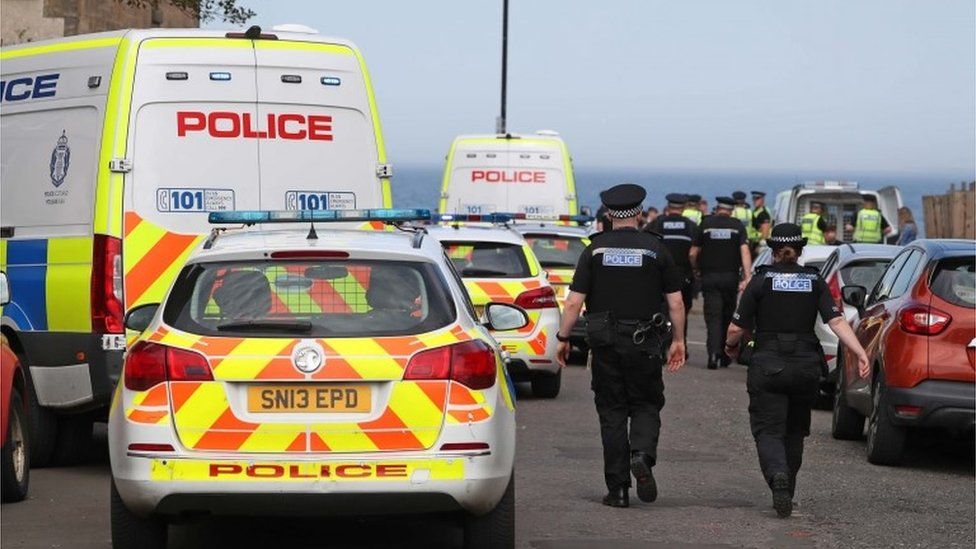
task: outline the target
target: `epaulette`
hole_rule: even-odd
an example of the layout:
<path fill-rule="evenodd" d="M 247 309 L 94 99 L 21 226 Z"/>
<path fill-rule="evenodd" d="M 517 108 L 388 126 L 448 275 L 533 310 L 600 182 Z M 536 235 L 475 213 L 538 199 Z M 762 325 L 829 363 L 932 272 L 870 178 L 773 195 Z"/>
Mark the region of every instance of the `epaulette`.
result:
<path fill-rule="evenodd" d="M 755 269 L 755 274 L 759 274 L 764 273 L 768 270 L 774 266 L 775 265 L 768 264 L 757 266 L 753 269 Z"/>

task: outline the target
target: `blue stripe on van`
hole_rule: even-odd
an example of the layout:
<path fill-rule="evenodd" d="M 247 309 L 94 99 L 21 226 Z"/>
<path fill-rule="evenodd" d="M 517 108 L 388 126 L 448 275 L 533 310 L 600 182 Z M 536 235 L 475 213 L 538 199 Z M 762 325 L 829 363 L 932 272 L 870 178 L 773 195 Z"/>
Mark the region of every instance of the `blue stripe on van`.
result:
<path fill-rule="evenodd" d="M 17 304 L 22 311 L 33 330 L 47 330 L 46 283 L 48 240 L 10 240 L 7 244 L 7 271 L 12 302 Z"/>

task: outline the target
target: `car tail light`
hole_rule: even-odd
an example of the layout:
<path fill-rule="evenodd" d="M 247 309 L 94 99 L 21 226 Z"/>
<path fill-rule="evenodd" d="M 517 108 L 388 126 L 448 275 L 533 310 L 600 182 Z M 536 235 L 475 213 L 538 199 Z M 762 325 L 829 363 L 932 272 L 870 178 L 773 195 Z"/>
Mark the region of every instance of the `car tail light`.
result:
<path fill-rule="evenodd" d="M 462 443 L 444 443 L 440 448 L 441 451 L 462 451 L 485 450 L 489 450 L 490 447 L 488 443 L 480 442 L 466 442 Z"/>
<path fill-rule="evenodd" d="M 898 405 L 894 407 L 896 415 L 907 417 L 916 417 L 920 415 L 923 409 L 921 406 L 907 405 Z"/>
<path fill-rule="evenodd" d="M 831 275 L 827 283 L 829 291 L 839 309 L 843 309 L 842 295 L 839 280 L 839 269 Z"/>
<path fill-rule="evenodd" d="M 535 309 L 558 308 L 555 292 L 551 286 L 545 286 L 521 293 L 515 300 L 515 304 L 525 309 Z"/>
<path fill-rule="evenodd" d="M 128 446 L 128 451 L 149 452 L 173 452 L 174 448 L 172 445 L 163 443 L 133 443 Z"/>
<path fill-rule="evenodd" d="M 950 314 L 934 308 L 925 306 L 912 306 L 901 310 L 898 315 L 899 325 L 905 332 L 923 335 L 936 335 L 940 333 L 948 326 L 952 319 Z"/>
<path fill-rule="evenodd" d="M 487 389 L 495 383 L 496 373 L 496 357 L 491 347 L 479 340 L 471 340 L 462 343 L 423 351 L 414 355 L 409 361 L 404 374 L 404 380 L 447 379 L 459 382 L 472 389 Z"/>
<path fill-rule="evenodd" d="M 93 333 L 124 333 L 123 318 L 124 314 L 123 295 L 123 286 L 122 243 L 120 239 L 104 235 L 96 234 L 93 240 L 93 253 L 91 287 L 91 316 Z"/>
<path fill-rule="evenodd" d="M 212 371 L 206 358 L 201 354 L 145 341 L 141 341 L 131 348 L 125 359 L 124 383 L 128 390 L 143 391 L 165 381 L 213 381 Z"/>

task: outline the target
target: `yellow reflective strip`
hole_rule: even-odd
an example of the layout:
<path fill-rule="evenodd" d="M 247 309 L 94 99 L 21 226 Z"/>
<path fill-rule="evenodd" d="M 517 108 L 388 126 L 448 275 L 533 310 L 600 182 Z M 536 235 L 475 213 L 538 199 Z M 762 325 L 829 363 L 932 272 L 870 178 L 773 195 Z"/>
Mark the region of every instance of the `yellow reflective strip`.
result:
<path fill-rule="evenodd" d="M 159 340 L 162 344 L 175 347 L 192 348 L 203 336 L 171 330 Z"/>
<path fill-rule="evenodd" d="M 429 438 L 432 433 L 435 438 L 438 432 L 429 428 L 441 425 L 444 412 L 434 404 L 422 389 L 414 382 L 400 382 L 395 385 L 388 406 L 403 422 L 408 429 L 417 429 L 414 433 L 426 447 L 434 442 Z"/>
<path fill-rule="evenodd" d="M 142 42 L 141 47 L 148 49 L 191 47 L 202 48 L 221 48 L 252 49 L 252 41 L 247 39 L 209 38 L 152 38 Z"/>
<path fill-rule="evenodd" d="M 345 451 L 349 452 L 374 450 L 379 449 L 357 424 L 312 424 L 309 429 L 316 434 L 328 445 L 330 451 L 339 452 Z"/>
<path fill-rule="evenodd" d="M 124 157 L 128 135 L 129 111 L 137 51 L 130 40 L 121 40 L 116 56 L 110 81 L 100 148 L 95 203 L 94 229 L 96 233 L 105 234 L 116 237 L 122 237 L 122 223 L 123 215 L 122 206 L 123 174 L 110 172 L 109 167 L 110 161 L 116 157 Z"/>
<path fill-rule="evenodd" d="M 123 243 L 124 251 L 124 272 L 127 276 L 132 269 L 148 252 L 154 248 L 165 235 L 166 231 L 160 227 L 144 219 L 127 235 Z"/>
<path fill-rule="evenodd" d="M 123 41 L 123 37 L 117 37 L 86 40 L 81 40 L 43 45 L 23 47 L 0 52 L 0 60 L 6 60 L 29 56 L 53 53 L 59 53 L 78 50 L 117 46 L 121 42 Z"/>
<path fill-rule="evenodd" d="M 534 277 L 539 275 L 541 269 L 541 265 L 538 260 L 536 256 L 532 250 L 528 245 L 524 245 L 522 248 L 528 264 L 529 265 L 530 275 Z"/>
<path fill-rule="evenodd" d="M 45 280 L 48 331 L 87 332 L 91 330 L 91 283 L 93 240 L 90 236 L 76 238 L 52 238 L 48 240 L 47 259 L 48 263 Z"/>
<path fill-rule="evenodd" d="M 201 235 L 195 239 L 194 243 L 190 246 L 181 254 L 163 271 L 159 275 L 141 296 L 134 296 L 132 306 L 142 303 L 160 302 L 183 266 L 188 258 L 205 237 Z"/>
<path fill-rule="evenodd" d="M 424 348 L 430 348 L 453 344 L 461 340 L 450 330 L 444 330 L 442 331 L 415 336 L 422 344 Z"/>
<path fill-rule="evenodd" d="M 201 384 L 175 414 L 175 421 L 179 437 L 183 444 L 189 447 L 194 447 L 205 434 L 210 427 L 224 412 L 229 406 L 222 384 L 214 382 L 206 382 Z"/>
<path fill-rule="evenodd" d="M 290 340 L 251 338 L 246 338 L 229 355 L 217 364 L 215 360 L 215 377 L 223 379 L 255 379 L 268 363 L 290 344 Z"/>
<path fill-rule="evenodd" d="M 450 211 L 446 196 L 449 188 L 450 178 L 453 168 L 453 161 L 458 141 L 455 139 L 452 143 L 448 153 L 442 178 L 441 197 L 439 203 L 439 211 L 443 213 L 451 212 Z"/>
<path fill-rule="evenodd" d="M 400 379 L 403 374 L 403 368 L 377 343 L 371 339 L 330 339 L 327 344 L 332 348 L 358 373 L 365 379 Z"/>
<path fill-rule="evenodd" d="M 368 70 L 363 56 L 359 50 L 352 50 L 359 63 L 365 86 L 373 124 L 376 143 L 378 162 L 382 164 L 387 162 L 385 146 L 379 114 L 374 92 Z M 392 207 L 392 195 L 389 178 L 381 178 L 381 188 L 383 207 L 388 208 Z"/>
<path fill-rule="evenodd" d="M 304 424 L 288 424 L 262 423 L 258 428 L 254 430 L 237 450 L 242 452 L 253 451 L 277 451 L 284 452 L 291 444 L 298 434 L 304 434 L 306 429 Z"/>
<path fill-rule="evenodd" d="M 574 172 L 572 164 L 572 160 L 565 141 L 560 141 L 560 146 L 563 157 L 563 164 L 565 187 L 567 196 L 571 196 L 574 198 L 568 202 L 568 213 L 572 215 L 578 213 L 578 200 L 576 192 Z"/>
<path fill-rule="evenodd" d="M 504 403 L 509 410 L 515 410 L 515 402 L 512 393 L 512 389 L 508 382 L 507 378 L 504 374 L 505 364 L 500 360 L 496 360 L 496 367 L 498 374 L 498 381 Z"/>
<path fill-rule="evenodd" d="M 276 50 L 309 51 L 319 53 L 328 53 L 332 54 L 353 56 L 355 54 L 352 48 L 347 45 L 311 42 L 288 40 L 258 40 L 254 41 L 254 48 L 261 50 Z"/>
<path fill-rule="evenodd" d="M 385 458 L 368 461 L 308 461 L 248 460 L 208 460 L 154 459 L 150 465 L 150 476 L 153 481 L 171 481 L 186 482 L 190 481 L 225 482 L 258 482 L 278 484 L 284 482 L 301 482 L 308 483 L 325 481 L 347 483 L 380 482 L 409 482 L 416 471 L 421 470 L 429 471 L 429 480 L 460 480 L 465 478 L 464 459 L 418 460 L 403 460 L 392 458 Z M 405 475 L 393 477 L 388 476 L 380 477 L 375 474 L 375 467 L 371 467 L 369 477 L 340 477 L 335 474 L 336 469 L 344 465 L 354 466 L 397 465 L 405 466 Z M 265 465 L 282 467 L 285 472 L 284 476 L 272 479 L 246 475 L 248 466 Z M 227 473 L 211 476 L 211 465 L 218 465 L 229 468 L 238 467 L 241 473 Z"/>

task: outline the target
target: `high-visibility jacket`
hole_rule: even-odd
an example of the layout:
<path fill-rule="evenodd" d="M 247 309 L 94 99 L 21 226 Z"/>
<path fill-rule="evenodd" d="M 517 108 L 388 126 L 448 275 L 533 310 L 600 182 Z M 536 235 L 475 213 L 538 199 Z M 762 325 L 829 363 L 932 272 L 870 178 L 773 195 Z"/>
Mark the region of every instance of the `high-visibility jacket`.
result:
<path fill-rule="evenodd" d="M 741 221 L 748 231 L 748 228 L 751 227 L 752 221 L 752 210 L 744 205 L 735 205 L 731 216 Z"/>
<path fill-rule="evenodd" d="M 872 243 L 881 243 L 883 235 L 882 226 L 882 216 L 881 212 L 875 209 L 862 209 L 857 213 L 856 220 L 856 224 L 853 236 L 853 242 Z"/>
<path fill-rule="evenodd" d="M 819 245 L 825 243 L 823 232 L 819 227 L 820 215 L 816 213 L 811 212 L 804 215 L 801 219 L 801 229 L 802 235 L 808 239 L 807 243 L 810 245 Z"/>
<path fill-rule="evenodd" d="M 765 206 L 761 206 L 752 211 L 752 218 L 747 225 L 747 233 L 750 241 L 758 242 L 761 238 L 761 234 L 760 230 L 754 227 L 754 221 L 760 214 L 768 212 Z"/>
<path fill-rule="evenodd" d="M 682 216 L 687 218 L 697 224 L 700 224 L 702 215 L 700 210 L 693 208 L 687 208 L 682 211 Z"/>

